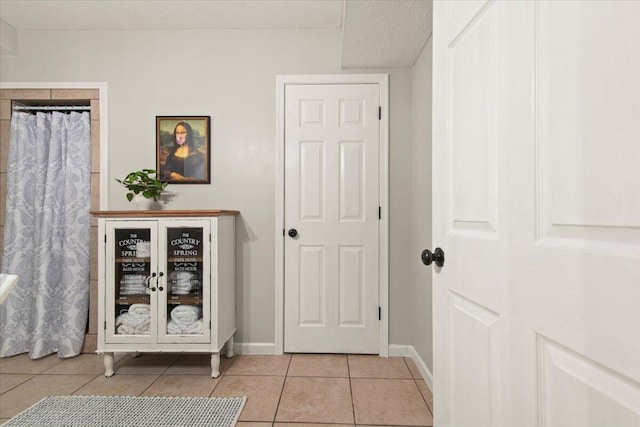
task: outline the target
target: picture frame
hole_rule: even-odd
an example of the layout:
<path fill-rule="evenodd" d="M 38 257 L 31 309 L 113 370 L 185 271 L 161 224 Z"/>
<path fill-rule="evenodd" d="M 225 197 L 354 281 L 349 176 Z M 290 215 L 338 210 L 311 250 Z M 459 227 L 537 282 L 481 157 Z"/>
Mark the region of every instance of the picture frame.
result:
<path fill-rule="evenodd" d="M 210 153 L 211 139 L 210 133 L 211 121 L 210 116 L 156 116 L 156 169 L 158 179 L 171 184 L 209 184 L 211 180 Z"/>

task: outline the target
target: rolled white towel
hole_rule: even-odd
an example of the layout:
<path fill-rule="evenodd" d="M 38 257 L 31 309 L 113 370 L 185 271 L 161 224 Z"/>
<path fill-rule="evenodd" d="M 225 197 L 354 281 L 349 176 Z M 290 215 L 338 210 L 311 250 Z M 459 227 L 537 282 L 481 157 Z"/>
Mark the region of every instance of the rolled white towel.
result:
<path fill-rule="evenodd" d="M 167 333 L 170 334 L 174 335 L 183 334 L 183 330 L 179 327 L 177 323 L 172 320 L 169 320 L 167 324 Z"/>
<path fill-rule="evenodd" d="M 187 327 L 184 331 L 185 334 L 202 334 L 203 332 L 203 323 L 202 319 L 200 319 L 195 322 Z"/>
<path fill-rule="evenodd" d="M 117 325 L 116 333 L 120 335 L 135 335 L 135 327 L 133 327 L 133 326 L 123 323 L 118 326 Z"/>
<path fill-rule="evenodd" d="M 148 318 L 148 320 L 135 327 L 135 335 L 149 335 L 150 333 L 150 321 Z"/>
<path fill-rule="evenodd" d="M 181 329 L 185 329 L 189 326 L 196 322 L 201 316 L 201 310 L 199 307 L 191 305 L 178 305 L 171 311 L 170 316 L 172 320 L 176 322 Z"/>
<path fill-rule="evenodd" d="M 121 315 L 117 317 L 115 323 L 116 329 L 116 333 L 122 335 L 149 335 L 150 331 L 150 304 L 132 304 L 127 311 L 123 311 Z"/>
<path fill-rule="evenodd" d="M 203 324 L 202 319 L 200 319 L 185 328 L 181 328 L 175 321 L 171 320 L 167 323 L 167 333 L 172 335 L 187 334 L 195 335 L 196 334 L 202 334 L 203 328 Z"/>
<path fill-rule="evenodd" d="M 137 315 L 143 315 L 150 316 L 150 304 L 132 304 L 129 308 L 128 312 Z"/>

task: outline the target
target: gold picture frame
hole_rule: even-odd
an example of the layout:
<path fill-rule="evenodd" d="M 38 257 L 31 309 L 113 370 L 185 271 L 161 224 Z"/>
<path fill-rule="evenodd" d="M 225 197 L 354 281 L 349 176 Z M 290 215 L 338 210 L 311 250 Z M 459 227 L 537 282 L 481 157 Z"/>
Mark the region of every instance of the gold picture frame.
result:
<path fill-rule="evenodd" d="M 157 153 L 156 167 L 158 179 L 173 184 L 209 184 L 211 180 L 210 155 L 211 140 L 210 135 L 210 116 L 156 116 L 156 133 Z"/>

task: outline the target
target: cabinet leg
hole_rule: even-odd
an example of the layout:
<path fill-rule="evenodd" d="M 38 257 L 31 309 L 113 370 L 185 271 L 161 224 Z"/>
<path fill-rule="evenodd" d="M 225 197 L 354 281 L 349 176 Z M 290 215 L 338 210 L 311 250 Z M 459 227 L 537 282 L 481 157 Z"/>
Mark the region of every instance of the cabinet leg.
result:
<path fill-rule="evenodd" d="M 114 364 L 114 353 L 104 353 L 104 361 L 105 373 L 105 377 L 109 377 L 113 376 L 115 372 L 113 368 Z"/>
<path fill-rule="evenodd" d="M 234 355 L 234 349 L 233 351 L 234 343 L 234 339 L 233 334 L 229 339 L 226 344 L 226 355 L 225 353 L 226 358 L 232 358 Z"/>
<path fill-rule="evenodd" d="M 217 352 L 216 353 L 212 353 L 211 358 L 211 367 L 212 371 L 211 376 L 212 378 L 216 378 L 220 376 L 220 354 L 221 353 Z"/>

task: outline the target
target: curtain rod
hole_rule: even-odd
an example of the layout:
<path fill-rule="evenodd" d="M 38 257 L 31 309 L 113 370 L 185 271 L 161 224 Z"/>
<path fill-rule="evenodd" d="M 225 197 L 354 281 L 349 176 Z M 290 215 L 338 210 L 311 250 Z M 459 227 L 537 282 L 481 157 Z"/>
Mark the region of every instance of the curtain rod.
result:
<path fill-rule="evenodd" d="M 16 105 L 13 109 L 17 111 L 32 111 L 36 110 L 47 111 L 90 111 L 90 106 L 24 106 Z"/>

